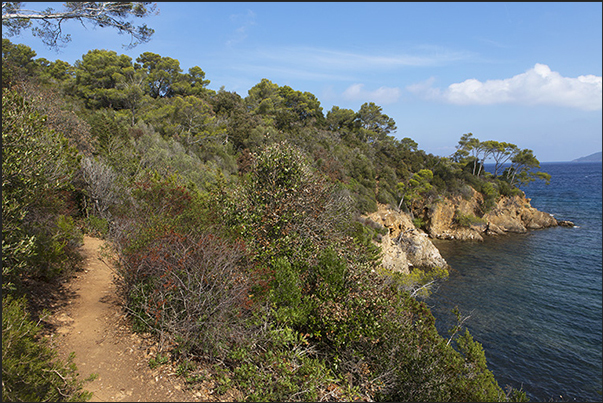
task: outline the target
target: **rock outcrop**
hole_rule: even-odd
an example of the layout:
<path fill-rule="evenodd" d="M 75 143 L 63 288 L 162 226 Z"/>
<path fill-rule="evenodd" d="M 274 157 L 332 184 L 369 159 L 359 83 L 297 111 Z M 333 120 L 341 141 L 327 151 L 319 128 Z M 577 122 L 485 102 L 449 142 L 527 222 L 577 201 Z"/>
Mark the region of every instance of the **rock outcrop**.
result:
<path fill-rule="evenodd" d="M 529 230 L 559 226 L 575 226 L 570 221 L 558 221 L 550 214 L 537 210 L 530 205 L 530 200 L 524 196 L 502 197 L 493 208 L 484 214 L 484 201 L 481 193 L 474 191 L 470 198 L 457 197 L 444 199 L 423 210 L 421 218 L 425 223 L 426 232 L 415 227 L 409 214 L 394 210 L 384 205 L 379 205 L 377 211 L 366 216 L 366 217 L 387 229 L 389 233 L 382 237 L 381 246 L 383 253 L 382 266 L 389 270 L 408 274 L 414 268 L 428 269 L 438 267 L 448 268 L 448 264 L 431 241 L 430 238 L 472 241 L 483 241 L 485 236 L 496 236 L 509 233 L 524 233 Z"/>
<path fill-rule="evenodd" d="M 368 215 L 368 218 L 388 229 L 388 233 L 382 237 L 381 246 L 383 253 L 382 266 L 385 268 L 395 272 L 410 273 L 412 268 L 430 269 L 436 267 L 448 267 L 447 263 L 424 231 L 416 229 L 409 215 L 405 213 L 395 211 L 383 205 L 379 205 L 378 211 Z"/>
<path fill-rule="evenodd" d="M 505 233 L 523 233 L 530 229 L 539 229 L 557 226 L 557 220 L 551 215 L 533 208 L 530 204 L 530 199 L 519 196 L 501 198 L 494 209 L 482 217 L 489 223 L 486 233 L 489 235 L 497 235 Z"/>
<path fill-rule="evenodd" d="M 483 203 L 483 198 L 481 194 L 472 189 L 472 198 L 466 199 L 460 196 L 444 199 L 436 203 L 425 211 L 424 220 L 427 222 L 426 227 L 427 232 L 432 238 L 441 239 L 469 240 L 476 241 L 483 241 L 482 235 L 486 228 L 486 223 L 479 221 L 471 224 L 467 227 L 457 225 L 455 222 L 459 215 L 470 217 L 478 217 L 482 215 L 481 211 Z"/>
<path fill-rule="evenodd" d="M 524 233 L 528 230 L 545 228 L 557 226 L 559 222 L 551 215 L 533 208 L 530 204 L 530 200 L 524 196 L 502 197 L 493 208 L 484 214 L 483 209 L 483 196 L 474 190 L 472 197 L 466 200 L 460 197 L 445 199 L 426 209 L 423 219 L 427 222 L 426 228 L 429 235 L 433 238 L 482 241 L 485 235 L 495 236 L 510 233 Z M 464 217 L 466 221 L 460 222 L 459 217 Z"/>

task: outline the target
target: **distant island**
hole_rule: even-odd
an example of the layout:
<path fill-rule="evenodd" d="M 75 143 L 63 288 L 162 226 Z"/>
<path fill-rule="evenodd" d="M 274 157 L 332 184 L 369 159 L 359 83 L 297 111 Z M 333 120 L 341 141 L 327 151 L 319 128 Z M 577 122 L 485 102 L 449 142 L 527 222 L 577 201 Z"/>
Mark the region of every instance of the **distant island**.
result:
<path fill-rule="evenodd" d="M 590 155 L 576 159 L 572 160 L 572 162 L 602 162 L 602 152 L 600 151 Z"/>

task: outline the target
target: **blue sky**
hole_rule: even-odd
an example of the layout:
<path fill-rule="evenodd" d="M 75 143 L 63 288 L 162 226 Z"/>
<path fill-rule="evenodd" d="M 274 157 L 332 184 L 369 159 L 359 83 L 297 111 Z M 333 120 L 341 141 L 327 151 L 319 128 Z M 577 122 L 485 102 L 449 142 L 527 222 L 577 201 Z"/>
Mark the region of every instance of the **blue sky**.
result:
<path fill-rule="evenodd" d="M 302 3 L 158 2 L 159 14 L 142 20 L 156 31 L 152 40 L 129 51 L 121 46 L 130 40 L 110 29 L 83 28 L 76 21 L 65 25 L 65 31 L 72 35 L 72 42 L 58 52 L 46 49 L 40 40 L 27 33 L 9 40 L 30 46 L 41 57 L 73 63 L 90 49 L 106 49 L 135 58 L 147 51 L 179 60 L 184 71 L 193 66 L 201 66 L 210 82 L 209 88 L 217 90 L 221 87 L 245 97 L 249 89 L 265 78 L 279 85 L 314 94 L 319 100 L 325 114 L 335 105 L 357 111 L 364 102 L 376 102 L 397 124 L 396 138 L 410 137 L 426 152 L 442 156 L 450 156 L 462 134 L 471 132 L 480 140 L 507 141 L 532 150 L 541 162 L 567 161 L 602 150 L 602 3 L 410 3 L 398 2 Z M 25 3 L 24 8 L 35 9 L 50 6 L 61 10 L 61 3 Z"/>

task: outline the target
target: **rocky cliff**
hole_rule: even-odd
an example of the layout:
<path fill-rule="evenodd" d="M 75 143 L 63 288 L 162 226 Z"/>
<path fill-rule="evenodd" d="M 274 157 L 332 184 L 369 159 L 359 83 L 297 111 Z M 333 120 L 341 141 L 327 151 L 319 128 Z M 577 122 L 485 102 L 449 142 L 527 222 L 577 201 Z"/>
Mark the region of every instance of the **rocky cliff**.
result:
<path fill-rule="evenodd" d="M 432 238 L 482 241 L 484 236 L 494 236 L 509 233 L 523 233 L 528 230 L 552 227 L 561 224 L 551 215 L 533 208 L 530 204 L 530 199 L 523 196 L 502 197 L 493 208 L 484 213 L 484 202 L 481 193 L 474 191 L 472 197 L 466 200 L 460 197 L 445 199 L 434 204 L 429 209 L 424 209 L 423 220 L 427 222 L 426 231 Z"/>
<path fill-rule="evenodd" d="M 404 213 L 393 210 L 384 205 L 379 205 L 378 211 L 370 214 L 366 217 L 388 229 L 388 233 L 382 237 L 381 246 L 383 253 L 382 266 L 387 269 L 397 272 L 408 274 L 413 267 L 425 269 L 437 267 L 448 267 L 447 263 L 424 231 L 416 229 L 409 215 Z"/>
<path fill-rule="evenodd" d="M 529 230 L 558 226 L 574 226 L 570 221 L 557 221 L 552 215 L 537 210 L 530 205 L 530 200 L 524 196 L 502 197 L 493 208 L 484 214 L 484 201 L 481 194 L 475 191 L 469 199 L 460 197 L 443 199 L 421 210 L 419 216 L 425 224 L 425 231 L 416 228 L 409 214 L 394 210 L 384 205 L 379 205 L 377 211 L 366 217 L 388 229 L 388 234 L 383 237 L 380 245 L 383 251 L 382 267 L 393 271 L 408 273 L 414 268 L 428 269 L 436 267 L 449 267 L 429 238 L 481 241 L 487 236 L 496 236 L 508 233 L 523 233 Z"/>

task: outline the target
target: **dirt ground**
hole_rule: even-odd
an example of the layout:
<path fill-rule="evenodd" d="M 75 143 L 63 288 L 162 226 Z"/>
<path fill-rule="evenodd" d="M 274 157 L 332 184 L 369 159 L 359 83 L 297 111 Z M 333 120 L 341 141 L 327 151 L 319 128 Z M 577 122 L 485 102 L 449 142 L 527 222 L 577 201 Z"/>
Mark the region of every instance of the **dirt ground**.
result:
<path fill-rule="evenodd" d="M 116 292 L 116 287 L 113 281 L 114 271 L 109 262 L 99 254 L 104 241 L 86 236 L 84 240 L 83 251 L 85 258 L 84 270 L 64 284 L 61 301 L 45 320 L 51 325 L 52 330 L 47 336 L 58 350 L 61 357 L 66 357 L 71 352 L 75 352 L 75 362 L 82 379 L 93 373 L 98 374 L 97 379 L 85 385 L 85 389 L 93 393 L 92 402 L 131 401 L 135 402 L 170 401 L 229 401 L 233 396 L 223 396 L 219 399 L 211 393 L 212 385 L 210 379 L 192 390 L 186 387 L 184 380 L 175 373 L 176 369 L 174 365 L 167 364 L 151 369 L 148 360 L 155 357 L 159 347 L 151 337 L 132 333 Z"/>

